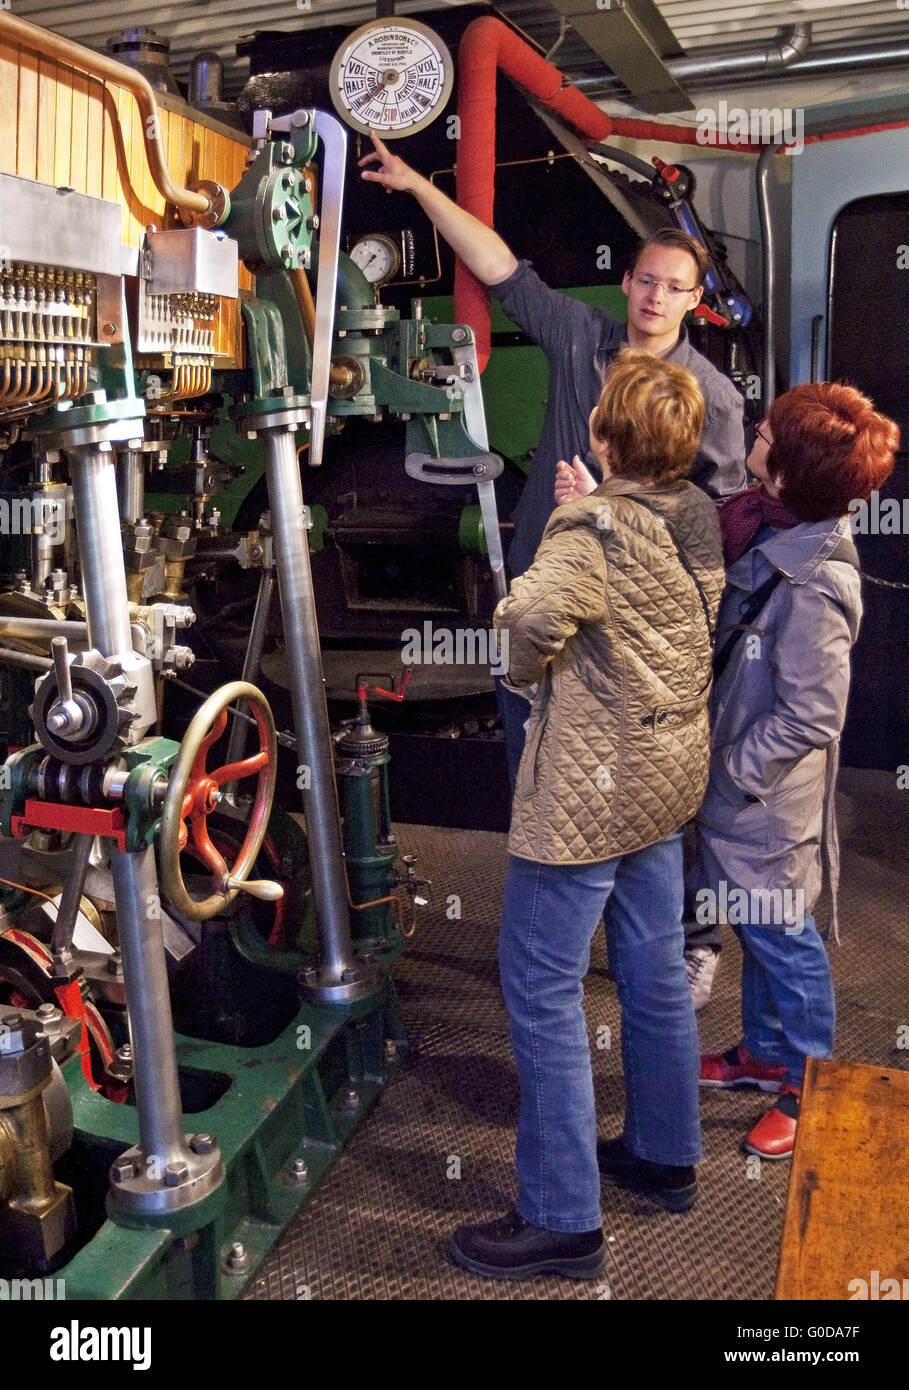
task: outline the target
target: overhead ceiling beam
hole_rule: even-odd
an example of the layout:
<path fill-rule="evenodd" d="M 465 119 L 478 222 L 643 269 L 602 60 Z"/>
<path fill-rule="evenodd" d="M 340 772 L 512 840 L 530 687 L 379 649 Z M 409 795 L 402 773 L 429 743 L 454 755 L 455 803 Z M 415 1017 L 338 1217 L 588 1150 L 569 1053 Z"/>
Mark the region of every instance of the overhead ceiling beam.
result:
<path fill-rule="evenodd" d="M 608 0 L 605 8 L 591 8 L 588 0 L 550 0 L 554 8 L 565 17 L 587 44 L 612 70 L 629 90 L 637 106 L 650 113 L 693 109 L 693 103 L 670 70 L 665 60 L 683 55 L 678 42 L 651 0 Z"/>

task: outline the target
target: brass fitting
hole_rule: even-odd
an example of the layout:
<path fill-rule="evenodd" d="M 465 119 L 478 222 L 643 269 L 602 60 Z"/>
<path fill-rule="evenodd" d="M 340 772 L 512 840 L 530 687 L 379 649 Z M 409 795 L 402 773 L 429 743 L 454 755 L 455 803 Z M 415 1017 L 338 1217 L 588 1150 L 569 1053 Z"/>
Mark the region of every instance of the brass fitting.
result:
<path fill-rule="evenodd" d="M 43 1094 L 53 1079 L 50 1044 L 37 1019 L 14 1012 L 0 1016 L 0 1248 L 32 1267 L 43 1267 L 65 1245 L 76 1229 L 72 1189 L 55 1181 L 50 1150 L 50 1125 Z"/>

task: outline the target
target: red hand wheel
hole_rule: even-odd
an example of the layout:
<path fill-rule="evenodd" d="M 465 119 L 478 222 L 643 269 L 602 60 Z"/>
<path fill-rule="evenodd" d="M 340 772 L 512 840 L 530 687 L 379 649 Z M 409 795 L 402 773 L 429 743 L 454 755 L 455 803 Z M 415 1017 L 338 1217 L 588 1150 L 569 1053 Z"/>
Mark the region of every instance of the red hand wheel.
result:
<path fill-rule="evenodd" d="M 270 816 L 277 775 L 276 737 L 272 714 L 264 695 L 253 685 L 238 680 L 221 687 L 205 701 L 189 725 L 171 773 L 163 808 L 159 842 L 160 878 L 164 896 L 179 915 L 194 920 L 207 920 L 221 913 L 241 890 L 262 899 L 275 900 L 284 893 L 279 883 L 248 880 L 248 876 L 260 852 Z M 257 780 L 248 831 L 233 866 L 229 867 L 209 836 L 207 818 L 220 801 L 220 787 L 255 776 Z M 238 701 L 245 701 L 255 719 L 259 740 L 259 750 L 240 761 L 209 771 L 206 767 L 207 753 L 225 730 L 228 706 Z M 205 899 L 191 898 L 182 876 L 179 853 L 191 841 L 195 854 L 210 870 L 216 890 Z"/>

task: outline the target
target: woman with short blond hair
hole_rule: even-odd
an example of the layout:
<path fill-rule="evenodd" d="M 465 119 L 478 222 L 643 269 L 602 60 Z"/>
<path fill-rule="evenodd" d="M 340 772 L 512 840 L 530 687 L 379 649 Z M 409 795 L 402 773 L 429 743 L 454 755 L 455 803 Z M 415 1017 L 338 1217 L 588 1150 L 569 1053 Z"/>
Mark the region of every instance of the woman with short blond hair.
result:
<path fill-rule="evenodd" d="M 696 1198 L 695 1164 L 700 1156 L 697 1034 L 683 956 L 681 826 L 695 814 L 706 784 L 709 756 L 707 701 L 711 677 L 711 639 L 724 574 L 715 505 L 683 477 L 697 450 L 705 407 L 695 378 L 685 369 L 638 350 L 617 357 L 590 418 L 590 444 L 604 470 L 601 484 L 561 463 L 556 507 L 531 568 L 516 580 L 495 613 L 496 625 L 509 633 L 511 686 L 534 689 L 513 807 L 499 962 L 521 1090 L 516 1152 L 519 1190 L 515 1211 L 504 1219 L 455 1231 L 450 1254 L 463 1267 L 494 1277 L 521 1278 L 549 1271 L 577 1278 L 596 1277 L 603 1265 L 600 1175 L 647 1194 L 669 1210 L 685 1210 Z M 594 932 L 608 899 L 611 960 L 621 1005 L 627 1112 L 623 1138 L 598 1145 L 582 985 Z"/>

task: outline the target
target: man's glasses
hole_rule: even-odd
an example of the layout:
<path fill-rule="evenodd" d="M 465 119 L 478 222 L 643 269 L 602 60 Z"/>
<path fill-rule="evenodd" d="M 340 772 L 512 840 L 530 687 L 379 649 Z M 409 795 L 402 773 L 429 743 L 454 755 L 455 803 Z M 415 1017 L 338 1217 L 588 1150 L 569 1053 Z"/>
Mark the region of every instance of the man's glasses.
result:
<path fill-rule="evenodd" d="M 650 276 L 641 274 L 632 274 L 632 280 L 638 287 L 648 292 L 659 287 L 663 289 L 669 298 L 676 298 L 694 292 L 698 287 L 686 287 L 656 279 Z"/>

